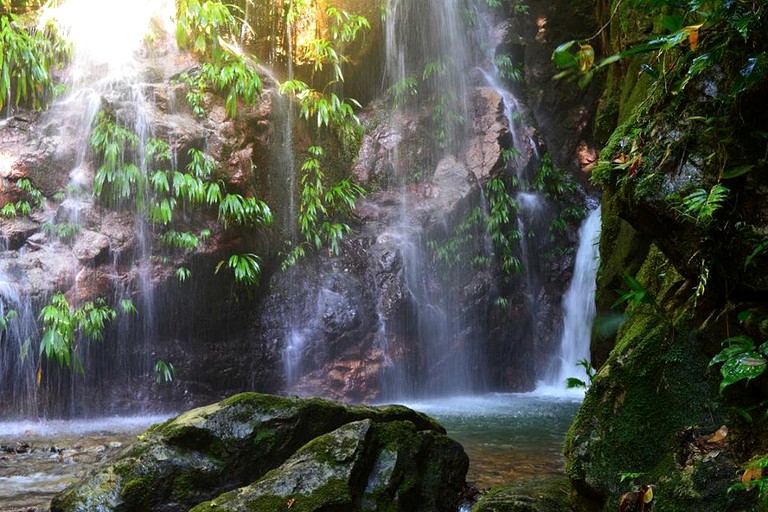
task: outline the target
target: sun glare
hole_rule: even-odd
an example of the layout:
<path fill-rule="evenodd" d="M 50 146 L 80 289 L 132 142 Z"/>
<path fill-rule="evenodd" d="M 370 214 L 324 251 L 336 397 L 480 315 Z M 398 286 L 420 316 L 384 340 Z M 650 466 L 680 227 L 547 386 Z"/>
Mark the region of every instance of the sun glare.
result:
<path fill-rule="evenodd" d="M 136 53 L 140 48 L 145 37 L 150 33 L 151 22 L 154 17 L 163 24 L 167 23 L 173 12 L 173 2 L 166 0 L 135 0 L 128 2 L 121 0 L 66 0 L 56 7 L 48 6 L 42 16 L 42 24 L 53 20 L 60 29 L 73 43 L 75 50 L 75 66 L 108 65 L 111 73 L 118 73 L 125 68 L 133 65 Z"/>

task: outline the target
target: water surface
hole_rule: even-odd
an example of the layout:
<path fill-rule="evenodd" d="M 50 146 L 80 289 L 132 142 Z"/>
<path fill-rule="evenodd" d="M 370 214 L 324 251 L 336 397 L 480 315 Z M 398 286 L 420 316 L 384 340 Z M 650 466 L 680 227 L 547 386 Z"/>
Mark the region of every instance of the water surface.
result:
<path fill-rule="evenodd" d="M 70 483 L 84 476 L 92 469 L 116 456 L 124 447 L 135 441 L 136 435 L 143 431 L 151 424 L 163 421 L 168 416 L 140 416 L 136 417 L 114 417 L 97 419 L 0 422 L 0 512 L 48 508 L 52 497 Z"/>
<path fill-rule="evenodd" d="M 577 393 L 570 394 L 564 393 L 551 394 L 546 390 L 530 394 L 492 394 L 480 396 L 445 398 L 402 403 L 407 406 L 433 416 L 443 424 L 451 437 L 462 444 L 470 459 L 470 467 L 467 479 L 480 488 L 492 487 L 535 476 L 564 475 L 564 460 L 562 448 L 566 433 L 584 395 Z"/>

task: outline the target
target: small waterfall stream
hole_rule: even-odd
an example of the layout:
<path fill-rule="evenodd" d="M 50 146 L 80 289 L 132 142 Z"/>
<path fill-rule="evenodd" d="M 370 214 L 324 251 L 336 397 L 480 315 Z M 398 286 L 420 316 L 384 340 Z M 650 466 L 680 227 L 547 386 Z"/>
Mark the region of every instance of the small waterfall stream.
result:
<path fill-rule="evenodd" d="M 581 361 L 590 361 L 590 344 L 592 327 L 596 312 L 595 299 L 596 277 L 600 259 L 598 242 L 601 226 L 601 209 L 598 205 L 585 219 L 579 231 L 579 243 L 576 255 L 573 275 L 570 286 L 563 298 L 564 317 L 559 352 L 553 370 L 542 385 L 556 389 L 563 389 L 568 378 L 575 377 L 587 383 L 588 379 L 585 369 L 577 364 Z"/>

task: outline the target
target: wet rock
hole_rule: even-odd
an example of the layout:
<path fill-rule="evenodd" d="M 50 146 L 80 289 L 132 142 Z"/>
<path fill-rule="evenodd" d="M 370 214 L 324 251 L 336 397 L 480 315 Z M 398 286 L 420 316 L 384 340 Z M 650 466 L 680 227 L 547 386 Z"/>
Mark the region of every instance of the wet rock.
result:
<path fill-rule="evenodd" d="M 522 481 L 517 483 L 487 491 L 473 508 L 471 512 L 568 512 L 575 509 L 570 502 L 570 486 L 564 477 L 558 478 L 542 478 Z"/>
<path fill-rule="evenodd" d="M 19 218 L 6 219 L 4 218 L 0 219 L 0 228 L 7 243 L 5 249 L 16 250 L 22 247 L 30 237 L 34 235 L 39 229 L 39 225 L 26 217 L 17 217 Z"/>
<path fill-rule="evenodd" d="M 345 510 L 360 510 L 361 500 L 367 500 L 380 509 L 395 510 L 448 511 L 463 488 L 468 461 L 460 445 L 446 437 L 444 429 L 425 415 L 397 406 L 375 408 L 344 406 L 327 400 L 287 398 L 245 393 L 215 404 L 190 411 L 148 430 L 111 465 L 66 489 L 52 500 L 52 512 L 129 510 L 184 511 L 211 498 L 219 510 L 242 510 L 244 506 L 254 510 L 276 510 L 277 505 L 294 507 L 298 510 L 326 510 L 329 505 L 343 506 Z M 211 504 L 201 504 L 197 510 L 209 510 Z"/>
<path fill-rule="evenodd" d="M 490 87 L 481 87 L 473 91 L 472 102 L 475 112 L 473 126 L 474 132 L 469 144 L 469 149 L 466 156 L 467 166 L 477 179 L 483 181 L 487 180 L 492 173 L 503 167 L 502 148 L 510 145 L 511 137 L 507 120 L 504 114 L 504 102 L 500 94 Z"/>
<path fill-rule="evenodd" d="M 103 234 L 88 230 L 83 230 L 78 236 L 71 251 L 81 264 L 99 264 L 105 261 L 109 257 L 110 243 L 109 238 Z"/>

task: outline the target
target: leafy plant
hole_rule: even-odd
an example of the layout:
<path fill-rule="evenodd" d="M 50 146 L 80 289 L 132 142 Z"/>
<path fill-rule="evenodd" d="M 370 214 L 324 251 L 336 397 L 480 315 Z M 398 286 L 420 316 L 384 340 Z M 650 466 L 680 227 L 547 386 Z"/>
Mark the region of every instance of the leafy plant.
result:
<path fill-rule="evenodd" d="M 625 58 L 640 54 L 649 54 L 653 57 L 642 66 L 643 71 L 656 80 L 666 79 L 668 73 L 673 69 L 682 78 L 677 81 L 674 90 L 678 92 L 686 87 L 691 79 L 726 60 L 739 60 L 741 69 L 729 93 L 735 97 L 753 88 L 768 76 L 768 53 L 760 51 L 761 21 L 766 14 L 766 6 L 761 2 L 704 2 L 700 0 L 670 1 L 653 1 L 654 6 L 664 7 L 658 24 L 668 32 L 664 34 L 654 34 L 644 41 L 600 60 L 595 60 L 595 53 L 590 41 L 598 36 L 610 25 L 610 21 L 590 38 L 578 41 L 574 40 L 565 42 L 556 48 L 552 55 L 552 62 L 561 70 L 555 77 L 577 78 L 580 86 L 586 86 L 598 71 Z M 620 4 L 616 4 L 612 17 L 617 13 Z"/>
<path fill-rule="evenodd" d="M 594 381 L 594 378 L 596 373 L 590 362 L 586 359 L 582 359 L 576 364 L 584 368 L 587 376 L 587 382 L 580 379 L 574 377 L 570 377 L 566 379 L 566 388 L 568 389 L 581 388 L 586 389 L 592 385 Z"/>
<path fill-rule="evenodd" d="M 56 87 L 51 74 L 51 68 L 65 65 L 69 58 L 72 49 L 56 34 L 54 27 L 49 26 L 41 31 L 27 28 L 21 20 L 7 9 L 0 16 L 0 46 L 3 50 L 0 60 L 0 111 L 11 106 L 27 105 L 35 109 L 42 109 L 55 92 Z"/>
<path fill-rule="evenodd" d="M 701 188 L 695 190 L 690 193 L 680 201 L 680 211 L 687 217 L 691 219 L 697 224 L 703 226 L 708 226 L 713 221 L 714 215 L 723 205 L 729 194 L 729 189 L 724 186 L 716 183 L 709 191 Z"/>
<path fill-rule="evenodd" d="M 0 211 L 0 215 L 7 218 L 14 218 L 18 216 L 26 216 L 31 215 L 32 211 L 41 209 L 44 205 L 45 199 L 41 191 L 32 185 L 30 180 L 26 178 L 22 178 L 17 181 L 15 185 L 17 189 L 24 193 L 25 199 L 14 202 L 6 203 Z"/>
<path fill-rule="evenodd" d="M 81 227 L 78 223 L 64 222 L 53 223 L 51 222 L 45 222 L 42 226 L 43 231 L 50 235 L 55 236 L 63 242 L 68 243 L 72 242 L 77 235 L 81 231 Z"/>
<path fill-rule="evenodd" d="M 130 130 L 117 124 L 106 111 L 100 111 L 95 120 L 95 125 L 90 136 L 90 144 L 101 160 L 101 164 L 95 174 L 93 188 L 94 195 L 101 198 L 110 206 L 122 206 L 128 198 L 134 197 L 137 210 L 142 210 L 144 205 L 146 186 L 146 177 L 139 168 L 130 158 L 137 148 L 138 144 L 138 136 Z"/>
<path fill-rule="evenodd" d="M 0 316 L 0 332 L 5 332 L 8 328 L 9 324 L 13 319 L 18 318 L 18 313 L 14 310 L 9 310 Z"/>
<path fill-rule="evenodd" d="M 498 54 L 494 60 L 500 77 L 515 82 L 521 82 L 523 79 L 523 72 L 521 66 L 516 65 L 509 54 Z"/>
<path fill-rule="evenodd" d="M 654 295 L 641 283 L 635 277 L 623 272 L 622 277 L 628 289 L 618 291 L 620 296 L 610 307 L 615 308 L 625 303 L 632 306 L 631 311 L 628 311 L 627 315 L 648 315 L 670 326 L 674 325 L 673 319 L 665 312 L 657 301 Z M 648 306 L 643 309 L 642 306 Z"/>
<path fill-rule="evenodd" d="M 236 282 L 249 286 L 257 285 L 261 271 L 259 263 L 259 257 L 251 253 L 246 254 L 234 254 L 230 256 L 226 260 L 222 260 L 217 264 L 215 272 L 217 273 L 223 268 L 227 268 L 232 271 Z"/>
<path fill-rule="evenodd" d="M 515 254 L 515 250 L 522 235 L 514 223 L 515 217 L 519 211 L 519 206 L 516 200 L 507 192 L 506 185 L 502 179 L 497 177 L 488 181 L 486 188 L 486 193 L 489 209 L 486 221 L 486 230 L 490 236 L 499 259 L 502 272 L 507 276 L 520 272 L 522 265 L 520 260 Z"/>
<path fill-rule="evenodd" d="M 481 208 L 478 207 L 471 210 L 467 216 L 453 231 L 450 237 L 441 242 L 434 240 L 428 241 L 428 246 L 433 252 L 433 259 L 443 265 L 443 268 L 449 271 L 460 265 L 466 264 L 462 257 L 469 252 L 469 246 L 475 242 L 478 236 L 477 231 L 478 227 L 484 224 L 484 216 Z M 481 265 L 488 262 L 476 259 L 472 263 Z M 449 278 L 453 277 L 450 273 L 446 273 L 445 277 Z"/>
<path fill-rule="evenodd" d="M 718 364 L 722 364 L 720 371 L 722 378 L 720 386 L 721 391 L 734 383 L 744 380 L 749 381 L 763 374 L 766 368 L 768 353 L 768 341 L 757 346 L 752 338 L 745 335 L 726 338 L 722 343 L 724 347 L 709 363 L 710 367 Z"/>
<path fill-rule="evenodd" d="M 71 306 L 63 294 L 57 293 L 52 297 L 47 305 L 43 307 L 39 315 L 39 319 L 43 325 L 43 335 L 40 341 L 39 348 L 41 359 L 45 359 L 55 362 L 62 367 L 72 368 L 79 373 L 85 373 L 78 355 L 78 341 L 83 338 L 93 341 L 102 340 L 105 326 L 117 317 L 117 312 L 112 308 L 100 297 L 95 301 L 90 301 L 77 308 Z M 42 365 L 37 369 L 37 380 L 39 384 L 42 379 Z M 126 304 L 121 307 L 126 311 Z"/>
<path fill-rule="evenodd" d="M 404 104 L 409 97 L 416 96 L 418 93 L 419 85 L 419 81 L 417 77 L 413 75 L 409 75 L 391 85 L 387 91 L 387 95 L 392 99 L 395 106 L 400 106 Z"/>
<path fill-rule="evenodd" d="M 768 472 L 765 471 L 768 466 L 768 456 L 762 456 L 754 459 L 744 466 L 744 471 L 739 482 L 728 488 L 728 493 L 740 490 L 748 491 L 757 490 L 758 500 L 762 507 L 768 507 Z"/>
<path fill-rule="evenodd" d="M 161 360 L 157 360 L 154 367 L 155 378 L 157 383 L 169 383 L 173 381 L 175 376 L 175 369 L 172 363 Z"/>
<path fill-rule="evenodd" d="M 332 186 L 327 185 L 327 179 L 322 169 L 321 160 L 325 154 L 321 146 L 313 146 L 308 149 L 308 154 L 301 166 L 301 198 L 298 219 L 302 240 L 300 244 L 292 248 L 283 262 L 284 269 L 296 263 L 306 252 L 306 247 L 317 249 L 327 246 L 332 254 L 338 254 L 343 237 L 351 232 L 351 228 L 342 220 L 352 215 L 357 199 L 364 195 L 364 189 L 349 179 L 344 179 Z"/>
<path fill-rule="evenodd" d="M 191 270 L 185 267 L 180 267 L 176 269 L 174 273 L 176 277 L 180 282 L 184 282 L 188 280 L 191 276 Z"/>
<path fill-rule="evenodd" d="M 564 171 L 555 166 L 549 153 L 545 153 L 541 159 L 539 169 L 533 184 L 533 188 L 542 193 L 548 198 L 557 199 L 568 193 L 573 193 L 577 188 L 576 184 L 572 181 Z"/>

